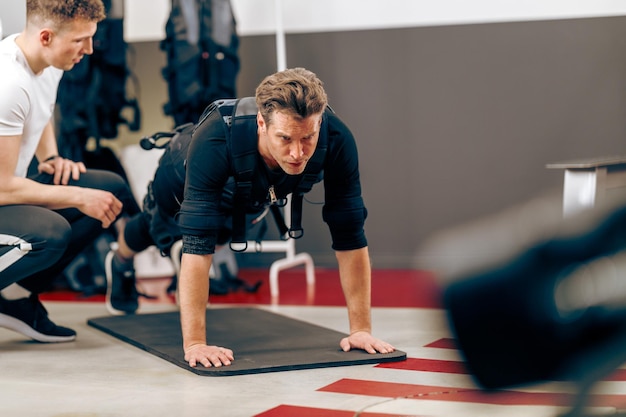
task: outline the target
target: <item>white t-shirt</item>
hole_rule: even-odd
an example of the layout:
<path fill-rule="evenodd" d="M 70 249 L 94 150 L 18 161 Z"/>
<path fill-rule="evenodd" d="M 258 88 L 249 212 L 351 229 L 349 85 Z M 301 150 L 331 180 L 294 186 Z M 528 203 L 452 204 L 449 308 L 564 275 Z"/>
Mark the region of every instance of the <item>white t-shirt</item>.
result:
<path fill-rule="evenodd" d="M 25 177 L 38 145 L 43 131 L 53 114 L 59 82 L 63 74 L 62 70 L 47 66 L 40 74 L 34 74 L 27 62 L 25 56 L 15 42 L 18 33 L 9 36 L 0 42 L 0 107 L 0 141 L 5 136 L 22 135 L 19 157 L 15 172 L 16 176 Z"/>

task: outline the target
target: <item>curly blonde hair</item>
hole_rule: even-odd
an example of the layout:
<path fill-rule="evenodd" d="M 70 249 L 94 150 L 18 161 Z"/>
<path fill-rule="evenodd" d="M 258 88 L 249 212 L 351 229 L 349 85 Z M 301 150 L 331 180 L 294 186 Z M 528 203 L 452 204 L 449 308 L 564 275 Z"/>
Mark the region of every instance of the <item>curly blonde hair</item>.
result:
<path fill-rule="evenodd" d="M 102 0 L 27 0 L 26 15 L 27 13 L 27 21 L 40 22 L 50 22 L 61 27 L 68 22 L 74 20 L 82 20 L 99 22 L 105 19 L 106 15 L 104 5 Z"/>

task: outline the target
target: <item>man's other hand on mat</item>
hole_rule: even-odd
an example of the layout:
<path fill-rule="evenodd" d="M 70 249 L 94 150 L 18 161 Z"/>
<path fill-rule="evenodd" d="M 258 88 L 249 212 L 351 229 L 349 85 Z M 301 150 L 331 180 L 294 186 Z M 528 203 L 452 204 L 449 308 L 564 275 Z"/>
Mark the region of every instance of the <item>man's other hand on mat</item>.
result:
<path fill-rule="evenodd" d="M 185 359 L 191 367 L 195 367 L 198 363 L 203 365 L 204 367 L 209 368 L 213 366 L 218 367 L 230 365 L 234 359 L 233 351 L 227 348 L 216 346 L 210 346 L 203 344 L 196 344 L 185 349 Z"/>
<path fill-rule="evenodd" d="M 340 341 L 340 346 L 343 351 L 347 352 L 354 348 L 355 349 L 362 349 L 372 354 L 379 353 L 391 353 L 395 351 L 395 347 L 388 343 L 374 337 L 368 331 L 356 331 Z"/>

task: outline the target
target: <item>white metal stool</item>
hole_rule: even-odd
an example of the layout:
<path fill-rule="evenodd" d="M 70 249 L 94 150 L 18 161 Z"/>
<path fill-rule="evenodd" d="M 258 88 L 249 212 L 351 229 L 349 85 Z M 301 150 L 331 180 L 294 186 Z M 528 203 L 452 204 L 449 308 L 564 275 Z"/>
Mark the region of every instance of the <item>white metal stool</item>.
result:
<path fill-rule="evenodd" d="M 609 156 L 546 164 L 548 169 L 564 169 L 563 214 L 568 216 L 582 210 L 594 207 L 595 203 L 600 203 L 606 198 L 607 191 L 622 188 L 626 189 L 626 155 Z"/>

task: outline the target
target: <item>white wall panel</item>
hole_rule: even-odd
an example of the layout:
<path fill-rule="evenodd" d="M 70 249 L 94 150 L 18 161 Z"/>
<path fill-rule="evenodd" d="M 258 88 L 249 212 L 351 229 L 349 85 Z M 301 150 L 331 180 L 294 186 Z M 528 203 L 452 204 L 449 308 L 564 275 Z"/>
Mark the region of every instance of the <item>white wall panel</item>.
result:
<path fill-rule="evenodd" d="M 425 26 L 523 20 L 539 20 L 563 18 L 590 17 L 626 14 L 626 2 L 617 0 L 477 0 L 473 1 L 461 0 L 387 0 L 383 2 L 378 0 L 282 0 L 285 31 L 289 33 L 308 32 L 319 32 Z M 272 33 L 274 19 L 273 10 L 273 0 L 233 0 L 233 5 L 236 9 L 242 34 Z"/>
<path fill-rule="evenodd" d="M 125 9 L 124 32 L 125 38 L 128 42 L 149 41 L 159 40 L 165 38 L 165 25 L 170 9 L 171 0 L 125 0 Z"/>
<path fill-rule="evenodd" d="M 626 1 L 620 0 L 475 0 L 470 2 L 466 0 L 387 0 L 383 2 L 379 0 L 282 0 L 284 28 L 287 33 L 319 32 L 410 27 L 476 23 L 558 19 L 626 15 Z M 164 38 L 164 26 L 170 6 L 170 0 L 126 0 L 126 37 L 128 41 L 158 40 Z M 276 20 L 273 0 L 231 0 L 238 23 L 238 32 L 243 35 L 273 34 Z"/>
<path fill-rule="evenodd" d="M 620 0 L 477 0 L 470 2 L 463 0 L 387 0 L 383 3 L 379 0 L 282 0 L 284 25 L 286 33 L 318 32 L 426 26 L 454 24 L 554 19 L 626 15 L 626 1 Z M 158 40 L 164 38 L 164 27 L 170 7 L 170 0 L 125 0 L 125 36 L 129 42 Z M 275 23 L 274 0 L 231 0 L 238 23 L 238 30 L 241 35 L 273 34 Z M 21 30 L 24 20 L 25 0 L 1 0 L 0 5 L 0 19 L 4 24 L 5 34 Z"/>

